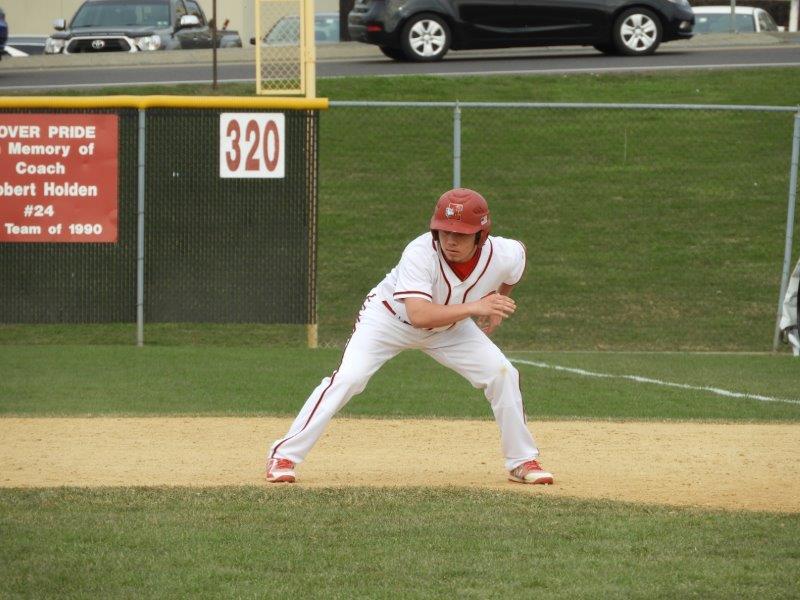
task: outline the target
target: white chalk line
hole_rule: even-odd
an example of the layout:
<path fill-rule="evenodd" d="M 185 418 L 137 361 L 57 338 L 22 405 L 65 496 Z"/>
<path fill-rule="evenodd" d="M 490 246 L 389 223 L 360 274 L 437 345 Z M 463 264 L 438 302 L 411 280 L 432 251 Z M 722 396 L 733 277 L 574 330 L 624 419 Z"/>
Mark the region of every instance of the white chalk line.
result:
<path fill-rule="evenodd" d="M 512 363 L 517 363 L 547 369 L 571 373 L 583 376 L 608 379 L 623 379 L 641 383 L 646 383 L 688 390 L 709 392 L 721 396 L 732 398 L 754 400 L 764 402 L 774 402 L 800 405 L 800 400 L 777 398 L 756 394 L 736 392 L 709 386 L 697 386 L 688 384 L 671 382 L 635 375 L 618 375 L 588 371 L 583 369 L 550 364 L 542 362 L 519 359 L 510 359 Z"/>

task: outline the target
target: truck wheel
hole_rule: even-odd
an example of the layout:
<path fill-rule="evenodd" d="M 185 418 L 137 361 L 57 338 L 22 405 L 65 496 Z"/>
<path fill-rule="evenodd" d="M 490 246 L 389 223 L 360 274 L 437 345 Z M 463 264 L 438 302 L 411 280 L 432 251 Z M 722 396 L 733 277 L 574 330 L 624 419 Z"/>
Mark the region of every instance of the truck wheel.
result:
<path fill-rule="evenodd" d="M 404 53 L 408 59 L 419 62 L 429 62 L 441 60 L 448 50 L 451 42 L 451 32 L 445 21 L 436 15 L 430 14 L 420 14 L 410 18 L 403 28 L 401 36 L 401 42 Z"/>

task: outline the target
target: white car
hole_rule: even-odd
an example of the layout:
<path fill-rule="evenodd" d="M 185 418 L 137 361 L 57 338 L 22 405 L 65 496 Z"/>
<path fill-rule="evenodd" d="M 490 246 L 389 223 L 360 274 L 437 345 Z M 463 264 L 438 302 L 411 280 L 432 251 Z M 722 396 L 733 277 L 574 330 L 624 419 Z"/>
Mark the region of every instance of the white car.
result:
<path fill-rule="evenodd" d="M 710 33 L 729 33 L 731 29 L 731 5 L 720 5 L 718 6 L 703 6 L 693 7 L 695 18 L 694 34 Z M 744 6 L 735 6 L 735 32 L 767 32 L 780 30 L 769 13 L 760 8 Z"/>

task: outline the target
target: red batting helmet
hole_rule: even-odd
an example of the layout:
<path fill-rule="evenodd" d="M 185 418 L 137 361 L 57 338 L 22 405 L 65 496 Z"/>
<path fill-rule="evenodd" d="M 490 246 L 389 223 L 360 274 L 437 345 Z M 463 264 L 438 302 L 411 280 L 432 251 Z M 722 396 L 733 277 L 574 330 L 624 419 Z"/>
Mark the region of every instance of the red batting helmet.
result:
<path fill-rule="evenodd" d="M 430 225 L 434 237 L 438 240 L 437 230 L 459 233 L 480 233 L 477 245 L 482 246 L 486 240 L 491 229 L 491 221 L 487 202 L 478 192 L 465 188 L 456 188 L 446 192 L 438 199 Z"/>

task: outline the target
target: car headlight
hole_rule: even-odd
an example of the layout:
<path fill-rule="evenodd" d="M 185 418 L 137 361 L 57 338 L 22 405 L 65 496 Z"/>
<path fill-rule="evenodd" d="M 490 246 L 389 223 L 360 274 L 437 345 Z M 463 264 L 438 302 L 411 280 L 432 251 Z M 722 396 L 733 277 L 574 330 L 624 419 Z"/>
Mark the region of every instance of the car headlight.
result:
<path fill-rule="evenodd" d="M 136 44 L 139 49 L 143 51 L 151 51 L 158 50 L 162 44 L 160 36 L 156 35 L 141 37 L 136 39 Z"/>
<path fill-rule="evenodd" d="M 44 54 L 56 54 L 62 52 L 65 45 L 65 40 L 61 39 L 47 38 L 44 49 Z"/>

